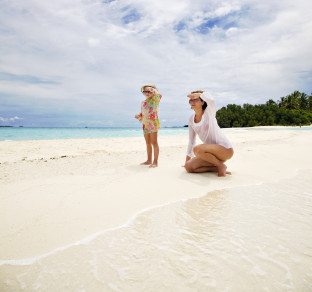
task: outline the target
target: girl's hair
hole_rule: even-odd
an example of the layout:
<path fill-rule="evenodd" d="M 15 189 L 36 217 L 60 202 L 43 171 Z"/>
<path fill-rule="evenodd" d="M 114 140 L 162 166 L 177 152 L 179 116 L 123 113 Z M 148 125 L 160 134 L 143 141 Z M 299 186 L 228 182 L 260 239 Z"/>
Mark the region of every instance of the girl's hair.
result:
<path fill-rule="evenodd" d="M 204 100 L 204 104 L 202 106 L 202 110 L 205 110 L 207 108 L 207 104 Z M 202 93 L 205 91 L 199 90 L 195 91 L 190 92 L 193 94 L 194 93 Z M 203 101 L 201 98 L 199 99 L 202 101 Z"/>
<path fill-rule="evenodd" d="M 158 89 L 154 86 L 148 85 L 144 85 L 143 87 L 142 85 L 141 91 L 143 94 L 143 90 L 144 91 L 146 87 L 150 87 L 153 88 L 153 96 L 157 95 L 158 93 L 159 95 Z"/>

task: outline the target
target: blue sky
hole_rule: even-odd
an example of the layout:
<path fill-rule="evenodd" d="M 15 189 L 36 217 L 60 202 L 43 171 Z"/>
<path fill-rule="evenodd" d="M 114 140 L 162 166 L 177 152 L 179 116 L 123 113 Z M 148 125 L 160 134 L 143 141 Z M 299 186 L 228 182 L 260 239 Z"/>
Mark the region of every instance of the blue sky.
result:
<path fill-rule="evenodd" d="M 59 0 L 49 1 L 27 0 L 2 0 L 0 14 L 0 125 L 49 126 L 140 126 L 133 116 L 140 111 L 140 102 L 144 99 L 139 89 L 144 83 L 154 82 L 163 96 L 160 108 L 161 126 L 180 126 L 186 124 L 191 113 L 186 96 L 190 91 L 200 89 L 209 91 L 215 98 L 218 109 L 230 103 L 240 104 L 249 103 L 254 104 L 263 103 L 272 98 L 276 100 L 297 90 L 310 94 L 312 90 L 312 2 L 307 0 L 261 1 L 239 0 L 220 1 L 190 0 L 125 1 L 121 0 Z"/>

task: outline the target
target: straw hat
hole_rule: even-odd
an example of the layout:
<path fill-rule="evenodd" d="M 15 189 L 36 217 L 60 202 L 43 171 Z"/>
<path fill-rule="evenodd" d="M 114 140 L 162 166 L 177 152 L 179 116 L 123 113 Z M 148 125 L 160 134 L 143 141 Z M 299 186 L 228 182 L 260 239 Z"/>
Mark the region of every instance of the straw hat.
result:
<path fill-rule="evenodd" d="M 148 83 L 144 85 L 141 87 L 141 92 L 143 92 L 145 86 L 146 87 L 151 87 L 157 90 L 156 85 L 153 83 Z"/>

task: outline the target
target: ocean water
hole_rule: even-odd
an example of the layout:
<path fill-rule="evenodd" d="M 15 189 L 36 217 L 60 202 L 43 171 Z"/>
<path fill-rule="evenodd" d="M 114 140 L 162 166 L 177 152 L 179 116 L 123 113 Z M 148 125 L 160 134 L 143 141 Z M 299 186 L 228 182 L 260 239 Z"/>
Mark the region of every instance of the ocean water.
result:
<path fill-rule="evenodd" d="M 179 201 L 145 210 L 137 214 L 122 226 L 100 232 L 67 246 L 34 258 L 8 261 L 0 261 L 0 291 L 136 291 L 183 291 L 254 291 L 296 291 L 304 292 L 312 291 L 312 169 L 298 171 L 295 177 L 277 182 L 231 188 L 213 191 L 202 197 Z"/>
<path fill-rule="evenodd" d="M 104 138 L 127 137 L 142 137 L 143 133 L 142 128 L 73 128 L 39 128 L 17 127 L 0 127 L 0 141 L 21 140 L 41 140 L 60 139 L 83 138 Z M 183 135 L 188 133 L 188 128 L 180 127 L 174 127 L 170 128 L 163 128 L 159 131 L 159 135 Z"/>
<path fill-rule="evenodd" d="M 0 127 L 0 141 L 31 140 L 40 140 L 61 139 L 84 138 L 105 138 L 128 137 L 142 137 L 143 133 L 141 128 L 118 128 L 114 127 L 110 128 L 58 128 L 52 127 L 48 128 L 14 127 Z M 286 127 L 284 128 L 227 128 L 222 130 L 226 133 L 233 132 L 265 130 L 266 131 L 286 130 L 305 131 L 312 131 L 312 127 Z M 166 128 L 164 127 L 159 132 L 159 136 L 178 135 L 183 135 L 188 134 L 188 127 L 170 127 Z"/>

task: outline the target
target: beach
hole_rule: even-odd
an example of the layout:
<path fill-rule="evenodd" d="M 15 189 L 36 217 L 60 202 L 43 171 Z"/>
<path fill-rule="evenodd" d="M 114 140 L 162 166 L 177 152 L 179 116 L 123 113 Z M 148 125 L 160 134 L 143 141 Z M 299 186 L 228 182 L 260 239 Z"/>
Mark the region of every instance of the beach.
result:
<path fill-rule="evenodd" d="M 261 127 L 235 130 L 227 132 L 235 151 L 233 158 L 226 163 L 232 174 L 225 177 L 219 177 L 214 173 L 188 174 L 183 167 L 188 139 L 187 135 L 159 136 L 160 155 L 158 168 L 138 165 L 146 159 L 144 137 L 14 141 L 0 141 L 0 291 L 128 291 L 312 291 L 312 195 L 311 191 L 312 159 L 312 131 L 281 127 Z"/>

